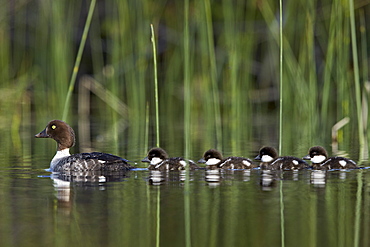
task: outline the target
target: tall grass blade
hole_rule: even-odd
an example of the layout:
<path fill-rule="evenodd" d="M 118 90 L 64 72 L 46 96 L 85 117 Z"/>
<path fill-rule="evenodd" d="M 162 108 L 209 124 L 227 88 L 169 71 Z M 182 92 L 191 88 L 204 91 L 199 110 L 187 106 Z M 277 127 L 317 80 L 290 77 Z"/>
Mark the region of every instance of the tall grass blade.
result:
<path fill-rule="evenodd" d="M 190 140 L 190 132 L 191 110 L 191 100 L 192 102 L 190 91 L 191 90 L 190 85 L 190 60 L 189 27 L 189 0 L 184 0 L 184 14 L 185 18 L 184 23 L 184 126 L 185 148 L 185 158 L 190 158 L 190 149 L 191 145 Z"/>
<path fill-rule="evenodd" d="M 282 151 L 282 142 L 283 118 L 283 15 L 282 17 L 283 11 L 283 7 L 282 0 L 279 0 L 279 41 L 280 47 L 279 51 L 280 55 L 279 58 L 280 82 L 280 89 L 279 95 L 280 93 L 279 100 L 279 155 L 281 155 Z"/>
<path fill-rule="evenodd" d="M 185 153 L 185 157 L 187 160 L 190 156 L 190 150 L 191 146 L 190 139 L 190 134 L 191 106 L 190 83 L 190 59 L 189 52 L 190 54 L 189 35 L 189 0 L 185 0 L 184 3 L 184 123 Z M 185 246 L 190 247 L 191 245 L 191 222 L 190 211 L 191 213 L 190 204 L 190 181 L 189 166 L 187 166 L 185 179 L 184 192 L 184 206 L 185 228 Z"/>
<path fill-rule="evenodd" d="M 216 144 L 216 148 L 221 149 L 223 144 L 222 139 L 222 125 L 221 120 L 220 103 L 218 91 L 217 80 L 217 75 L 216 58 L 215 54 L 213 33 L 212 16 L 210 0 L 204 0 L 205 8 L 205 14 L 206 18 L 207 32 L 208 50 L 210 62 L 210 72 L 212 88 L 213 101 L 214 113 Z"/>
<path fill-rule="evenodd" d="M 328 118 L 329 99 L 331 94 L 331 86 L 332 68 L 334 61 L 335 46 L 336 42 L 334 42 L 336 39 L 335 34 L 339 24 L 338 25 L 337 15 L 333 13 L 330 17 L 329 33 L 328 44 L 326 55 L 326 60 L 324 74 L 324 79 L 322 98 L 321 116 L 320 118 L 322 123 L 326 123 Z M 338 1 L 333 1 L 332 6 L 331 12 L 336 13 L 338 10 Z"/>
<path fill-rule="evenodd" d="M 364 131 L 363 133 L 365 137 L 364 140 L 364 149 L 365 151 L 363 159 L 367 161 L 369 157 L 369 153 L 365 150 L 368 150 L 368 142 L 369 144 L 368 135 L 368 108 L 369 110 L 368 102 L 369 90 L 368 92 L 369 85 L 368 76 L 369 78 L 368 65 L 369 67 L 368 61 L 367 42 L 366 23 L 364 11 L 365 10 L 361 9 L 359 10 L 360 16 L 360 22 L 361 44 L 361 51 L 362 57 L 361 61 L 362 67 L 361 65 L 362 73 L 362 80 L 364 84 L 363 86 L 362 101 L 362 116 Z"/>
<path fill-rule="evenodd" d="M 144 152 L 147 152 L 149 145 L 149 103 L 147 103 L 146 106 L 145 123 L 145 131 L 144 136 L 145 140 L 144 145 L 144 149 L 143 147 Z"/>
<path fill-rule="evenodd" d="M 156 247 L 160 247 L 160 230 L 161 216 L 160 211 L 161 213 L 160 194 L 161 190 L 159 185 L 157 188 L 157 202 L 156 219 Z"/>
<path fill-rule="evenodd" d="M 363 130 L 364 132 L 363 124 L 361 104 L 361 98 L 360 81 L 359 74 L 358 55 L 355 20 L 354 5 L 353 0 L 349 0 L 350 14 L 351 36 L 352 49 L 354 78 L 355 82 L 355 93 L 356 105 L 358 121 L 358 126 L 359 140 L 360 150 L 359 159 L 360 161 L 364 159 L 366 150 L 364 149 L 365 145 L 364 136 Z"/>
<path fill-rule="evenodd" d="M 283 7 L 282 0 L 279 0 L 279 41 L 280 47 L 279 51 L 280 55 L 279 63 L 280 75 L 280 93 L 279 91 L 280 96 L 279 103 L 280 103 L 279 112 L 279 155 L 281 155 L 282 151 L 282 140 L 283 108 L 283 27 L 282 29 L 283 21 Z M 283 181 L 281 178 L 280 183 L 280 217 L 281 239 L 281 246 L 284 247 L 285 245 L 285 229 L 284 208 L 283 185 Z"/>
<path fill-rule="evenodd" d="M 363 202 L 363 193 L 362 195 L 363 189 L 363 175 L 362 171 L 359 171 L 357 174 L 357 181 L 358 187 L 357 185 L 356 202 L 355 218 L 354 227 L 354 241 L 353 246 L 355 247 L 359 246 L 360 240 L 361 224 L 361 220 L 362 210 L 361 210 Z"/>
<path fill-rule="evenodd" d="M 362 71 L 363 81 L 366 82 L 368 81 L 369 75 L 369 66 L 368 59 L 367 42 L 366 23 L 364 9 L 360 8 L 362 9 L 359 9 L 360 19 L 360 23 L 361 43 L 361 49 L 362 59 L 361 64 L 362 62 L 362 68 L 361 66 Z"/>
<path fill-rule="evenodd" d="M 285 245 L 285 226 L 284 209 L 284 204 L 283 187 L 283 179 L 281 179 L 280 182 L 279 194 L 280 196 L 280 220 L 281 238 L 281 247 L 284 247 Z"/>
<path fill-rule="evenodd" d="M 63 120 L 67 121 L 67 117 L 70 106 L 70 102 L 74 87 L 77 75 L 80 65 L 82 57 L 83 52 L 87 38 L 87 37 L 90 27 L 91 22 L 95 7 L 96 3 L 96 0 L 92 0 L 90 4 L 90 6 L 87 19 L 85 24 L 83 33 L 79 47 L 72 74 L 71 79 L 69 85 L 68 92 L 66 98 L 63 112 L 62 119 Z"/>
<path fill-rule="evenodd" d="M 155 35 L 153 25 L 151 23 L 151 38 L 153 53 L 154 70 L 154 74 L 155 94 L 155 100 L 156 120 L 156 146 L 158 147 L 160 146 L 159 129 L 159 105 L 158 100 L 159 102 L 158 89 L 158 81 L 157 68 L 156 49 Z"/>

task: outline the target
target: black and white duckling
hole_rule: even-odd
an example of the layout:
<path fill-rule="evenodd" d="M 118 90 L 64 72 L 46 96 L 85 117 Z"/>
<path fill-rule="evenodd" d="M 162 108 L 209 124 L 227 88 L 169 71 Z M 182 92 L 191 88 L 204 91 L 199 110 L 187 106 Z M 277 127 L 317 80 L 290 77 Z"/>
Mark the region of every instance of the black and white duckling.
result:
<path fill-rule="evenodd" d="M 303 159 L 311 161 L 314 169 L 326 170 L 335 169 L 354 169 L 358 168 L 358 167 L 354 161 L 343 157 L 332 157 L 328 158 L 328 156 L 327 152 L 325 148 L 321 146 L 314 146 L 309 149 L 309 154 L 303 157 Z"/>
<path fill-rule="evenodd" d="M 309 168 L 309 165 L 303 160 L 295 157 L 289 156 L 283 156 L 279 157 L 277 152 L 275 148 L 271 147 L 264 147 L 259 150 L 259 154 L 254 158 L 259 161 L 260 159 L 261 163 L 260 165 L 261 169 L 270 170 L 299 170 Z"/>
<path fill-rule="evenodd" d="M 97 152 L 87 153 L 70 154 L 69 149 L 75 145 L 75 134 L 73 129 L 66 123 L 60 120 L 52 120 L 47 125 L 45 129 L 34 136 L 37 138 L 53 138 L 57 143 L 57 151 L 50 164 L 50 171 L 54 172 L 73 171 L 125 171 L 134 168 L 134 167 L 128 164 L 126 159 L 110 154 Z"/>
<path fill-rule="evenodd" d="M 154 148 L 150 149 L 147 155 L 142 161 L 143 162 L 147 162 L 151 164 L 148 167 L 149 170 L 169 171 L 174 170 L 185 170 L 187 165 L 189 165 L 189 169 L 192 170 L 200 168 L 192 161 L 190 159 L 188 163 L 184 158 L 180 157 L 175 157 L 169 158 L 168 154 L 167 153 L 164 149 L 156 147 L 157 148 Z"/>
<path fill-rule="evenodd" d="M 206 165 L 206 169 L 207 169 L 211 170 L 220 168 L 225 169 L 250 169 L 255 168 L 258 166 L 252 162 L 253 161 L 247 158 L 231 156 L 224 159 L 220 151 L 219 151 L 215 149 L 210 149 L 204 153 L 203 158 L 198 161 L 200 163 L 205 163 Z"/>

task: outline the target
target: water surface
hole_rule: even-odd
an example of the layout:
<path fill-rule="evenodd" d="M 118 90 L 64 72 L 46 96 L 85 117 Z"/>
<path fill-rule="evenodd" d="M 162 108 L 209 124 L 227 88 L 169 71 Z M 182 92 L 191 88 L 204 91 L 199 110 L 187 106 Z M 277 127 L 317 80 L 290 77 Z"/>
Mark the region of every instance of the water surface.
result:
<path fill-rule="evenodd" d="M 226 171 L 209 173 L 203 170 L 189 172 L 189 184 L 185 182 L 186 174 L 182 172 L 158 173 L 140 169 L 113 176 L 101 176 L 93 177 L 82 174 L 74 176 L 52 176 L 42 169 L 31 168 L 43 164 L 48 165 L 48 157 L 41 157 L 32 161 L 14 160 L 12 167 L 0 169 L 0 191 L 1 195 L 0 218 L 0 235 L 4 246 L 191 246 L 279 246 L 283 243 L 287 246 L 366 246 L 370 243 L 368 233 L 370 224 L 369 195 L 369 169 L 345 171 L 330 171 L 268 172 L 259 170 L 245 171 Z"/>

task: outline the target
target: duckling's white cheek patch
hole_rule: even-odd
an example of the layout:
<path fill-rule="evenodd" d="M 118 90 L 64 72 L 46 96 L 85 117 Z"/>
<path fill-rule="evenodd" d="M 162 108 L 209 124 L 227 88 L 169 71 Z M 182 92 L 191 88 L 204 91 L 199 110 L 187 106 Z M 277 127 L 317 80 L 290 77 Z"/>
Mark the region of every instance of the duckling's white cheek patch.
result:
<path fill-rule="evenodd" d="M 152 158 L 152 159 L 150 163 L 153 165 L 155 165 L 163 161 L 161 160 L 163 159 L 157 158 L 159 157 L 156 157 Z"/>
<path fill-rule="evenodd" d="M 218 164 L 221 160 L 215 158 L 211 158 L 210 160 L 209 158 L 205 164 L 208 165 L 213 165 Z"/>
<path fill-rule="evenodd" d="M 311 158 L 311 161 L 314 163 L 321 163 L 326 160 L 326 157 L 322 155 L 315 155 L 315 156 Z"/>
<path fill-rule="evenodd" d="M 269 162 L 273 161 L 273 158 L 271 156 L 267 155 L 263 155 L 261 159 L 262 162 Z"/>
<path fill-rule="evenodd" d="M 340 160 L 339 163 L 342 167 L 345 167 L 347 163 L 345 160 Z"/>

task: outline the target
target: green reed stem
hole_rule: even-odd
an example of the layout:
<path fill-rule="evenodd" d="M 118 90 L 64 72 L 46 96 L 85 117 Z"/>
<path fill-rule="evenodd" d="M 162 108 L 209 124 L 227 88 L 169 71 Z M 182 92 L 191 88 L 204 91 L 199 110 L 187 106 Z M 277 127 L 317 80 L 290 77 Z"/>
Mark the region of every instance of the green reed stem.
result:
<path fill-rule="evenodd" d="M 363 81 L 368 81 L 369 74 L 368 67 L 369 69 L 368 59 L 367 44 L 366 21 L 364 11 L 365 10 L 361 8 L 362 9 L 359 9 L 360 18 L 360 22 L 361 42 L 361 46 L 362 62 L 361 60 L 362 66 L 362 71 Z"/>
<path fill-rule="evenodd" d="M 362 201 L 363 197 L 362 193 L 363 189 L 363 177 L 362 179 L 363 174 L 360 170 L 357 174 L 357 181 L 358 187 L 357 185 L 356 202 L 355 218 L 354 229 L 354 242 L 353 246 L 355 247 L 359 246 L 360 239 L 361 221 L 361 217 L 362 213 L 361 206 L 363 202 Z"/>
<path fill-rule="evenodd" d="M 336 13 L 329 16 L 330 17 L 329 32 L 328 45 L 326 54 L 324 74 L 324 81 L 322 91 L 322 98 L 321 115 L 320 120 L 321 118 L 321 123 L 326 123 L 328 118 L 328 111 L 331 93 L 331 85 L 332 69 L 334 61 L 334 57 L 336 44 L 336 37 L 335 37 L 338 26 L 340 22 L 338 22 Z M 333 1 L 331 9 L 332 14 L 339 11 L 336 1 Z"/>
<path fill-rule="evenodd" d="M 368 134 L 368 96 L 369 94 L 367 88 L 366 90 L 366 85 L 368 82 L 368 70 L 369 66 L 367 58 L 368 58 L 367 47 L 367 39 L 365 14 L 363 9 L 359 9 L 360 21 L 361 44 L 361 51 L 362 57 L 361 62 L 362 76 L 362 80 L 364 83 L 363 87 L 364 89 L 362 93 L 362 112 L 364 132 L 363 131 L 364 139 L 364 148 L 365 152 L 363 158 L 364 160 L 368 160 L 369 156 L 368 149 L 369 145 Z"/>
<path fill-rule="evenodd" d="M 190 77 L 190 58 L 189 54 L 190 50 L 189 37 L 189 0 L 185 0 L 184 5 L 184 14 L 185 18 L 184 23 L 184 124 L 185 146 L 185 158 L 189 158 L 190 146 L 191 148 L 190 141 L 190 130 L 191 110 Z"/>
<path fill-rule="evenodd" d="M 282 27 L 283 23 L 282 14 L 282 8 L 283 8 L 282 4 L 282 0 L 279 0 L 279 22 L 280 46 L 280 59 L 279 63 L 280 75 L 280 90 L 279 95 L 280 93 L 279 106 L 280 104 L 279 111 L 279 155 L 281 155 L 282 151 L 282 133 L 283 127 L 282 129 L 283 119 L 283 31 Z"/>
<path fill-rule="evenodd" d="M 283 33 L 282 24 L 283 26 L 282 11 L 283 6 L 282 4 L 282 0 L 279 0 L 279 30 L 280 38 L 279 36 L 280 42 L 280 59 L 279 63 L 280 75 L 280 90 L 279 95 L 280 93 L 280 100 L 279 98 L 280 103 L 279 112 L 279 155 L 281 155 L 282 151 L 282 126 L 283 120 L 282 122 L 283 112 Z M 280 182 L 280 216 L 281 238 L 281 246 L 284 247 L 285 245 L 285 231 L 284 224 L 285 226 L 284 212 L 284 208 L 283 187 L 283 179 L 281 179 Z"/>
<path fill-rule="evenodd" d="M 96 0 L 92 0 L 90 6 L 86 22 L 84 28 L 83 33 L 78 51 L 73 70 L 71 78 L 69 85 L 68 91 L 65 102 L 63 113 L 62 120 L 66 121 L 69 109 L 71 97 L 73 92 L 76 79 L 82 57 L 83 52 L 87 38 L 88 33 L 90 28 L 91 22 L 95 7 L 96 3 Z"/>
<path fill-rule="evenodd" d="M 349 0 L 350 14 L 351 36 L 353 62 L 353 66 L 355 85 L 356 103 L 358 122 L 359 141 L 360 149 L 360 155 L 359 160 L 363 160 L 365 151 L 364 146 L 365 142 L 364 141 L 364 133 L 362 114 L 361 96 L 360 83 L 359 75 L 358 54 L 357 45 L 355 19 L 354 7 L 353 0 Z"/>
<path fill-rule="evenodd" d="M 149 103 L 147 103 L 146 106 L 145 123 L 145 131 L 144 135 L 145 139 L 144 146 L 144 152 L 147 152 L 149 144 Z"/>
<path fill-rule="evenodd" d="M 190 197 L 190 181 L 189 166 L 187 166 L 186 170 L 186 174 L 184 188 L 184 206 L 185 234 L 185 245 L 186 247 L 190 247 L 191 245 L 191 216 Z"/>
<path fill-rule="evenodd" d="M 160 202 L 160 186 L 158 186 L 157 189 L 157 203 L 156 220 L 157 218 L 156 224 L 157 222 L 156 227 L 156 247 L 160 247 L 160 205 L 161 207 Z"/>
<path fill-rule="evenodd" d="M 190 150 L 191 146 L 190 141 L 190 135 L 191 105 L 190 82 L 190 58 L 189 54 L 190 50 L 189 37 L 189 0 L 185 0 L 184 3 L 184 102 L 184 124 L 185 146 L 185 157 L 187 160 L 190 156 Z M 191 210 L 190 205 L 190 181 L 189 166 L 187 166 L 185 179 L 184 190 L 184 200 L 185 234 L 185 246 L 190 247 L 191 245 L 191 219 L 190 215 Z"/>
<path fill-rule="evenodd" d="M 155 92 L 155 100 L 156 118 L 156 146 L 158 147 L 160 146 L 159 131 L 159 113 L 158 94 L 158 85 L 157 68 L 156 49 L 155 37 L 153 25 L 151 23 L 151 35 L 152 33 L 151 39 L 153 51 L 154 72 L 154 76 Z"/>
<path fill-rule="evenodd" d="M 209 0 L 204 1 L 205 7 L 205 11 L 207 31 L 208 50 L 210 59 L 210 72 L 212 88 L 213 99 L 214 107 L 215 129 L 216 143 L 216 148 L 221 149 L 223 144 L 222 139 L 222 131 L 221 118 L 219 100 L 217 81 L 217 72 L 216 59 L 214 45 L 213 31 L 212 18 L 211 5 Z"/>
<path fill-rule="evenodd" d="M 283 178 L 281 178 L 280 183 L 280 187 L 279 192 L 280 196 L 280 219 L 281 237 L 281 247 L 284 247 L 285 245 L 285 226 L 284 209 L 284 204 L 283 187 Z"/>

